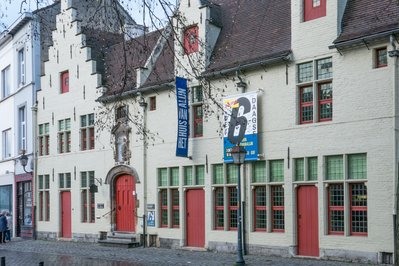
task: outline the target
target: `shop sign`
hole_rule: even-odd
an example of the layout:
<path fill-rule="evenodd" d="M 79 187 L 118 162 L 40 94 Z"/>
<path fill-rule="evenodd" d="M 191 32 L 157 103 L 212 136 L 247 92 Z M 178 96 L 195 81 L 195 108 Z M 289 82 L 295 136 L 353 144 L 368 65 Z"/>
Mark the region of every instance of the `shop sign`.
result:
<path fill-rule="evenodd" d="M 178 124 L 177 133 L 176 156 L 181 157 L 188 157 L 188 152 L 189 130 L 189 122 L 188 95 L 187 80 L 183 78 L 176 77 L 176 88 L 177 110 Z"/>

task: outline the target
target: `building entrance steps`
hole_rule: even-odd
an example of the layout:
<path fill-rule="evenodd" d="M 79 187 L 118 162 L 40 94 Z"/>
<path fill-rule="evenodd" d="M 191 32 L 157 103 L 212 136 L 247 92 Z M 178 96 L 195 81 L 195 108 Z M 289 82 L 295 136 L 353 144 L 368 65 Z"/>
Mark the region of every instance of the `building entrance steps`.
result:
<path fill-rule="evenodd" d="M 140 242 L 138 241 L 137 240 L 137 236 L 135 233 L 127 232 L 121 232 L 117 231 L 119 232 L 108 232 L 105 239 L 99 239 L 98 242 L 101 246 L 113 247 L 124 248 L 132 248 L 140 246 Z"/>

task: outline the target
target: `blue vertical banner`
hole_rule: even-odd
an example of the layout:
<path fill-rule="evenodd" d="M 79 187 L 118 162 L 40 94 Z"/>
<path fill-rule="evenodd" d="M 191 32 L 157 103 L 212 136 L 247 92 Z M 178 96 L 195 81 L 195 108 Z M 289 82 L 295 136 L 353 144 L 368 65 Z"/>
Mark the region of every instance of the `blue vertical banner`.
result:
<path fill-rule="evenodd" d="M 237 145 L 244 146 L 247 152 L 245 159 L 245 161 L 254 161 L 258 160 L 258 138 L 257 115 L 257 92 L 250 92 L 243 94 L 225 97 L 223 100 L 224 120 L 224 148 L 224 162 L 229 163 L 233 162 L 231 155 L 232 148 Z"/>
<path fill-rule="evenodd" d="M 176 156 L 181 157 L 188 157 L 188 152 L 189 130 L 189 118 L 188 93 L 187 80 L 183 78 L 176 77 L 176 88 L 177 110 L 178 125 L 177 132 Z"/>

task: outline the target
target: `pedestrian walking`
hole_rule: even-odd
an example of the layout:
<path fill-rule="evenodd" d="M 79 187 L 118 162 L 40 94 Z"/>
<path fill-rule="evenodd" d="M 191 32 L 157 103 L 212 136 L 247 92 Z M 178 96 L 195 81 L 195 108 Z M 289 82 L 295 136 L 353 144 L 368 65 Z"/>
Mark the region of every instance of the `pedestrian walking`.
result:
<path fill-rule="evenodd" d="M 7 241 L 11 241 L 11 237 L 12 221 L 12 217 L 8 211 L 6 213 L 7 224 L 7 228 L 5 236 L 5 240 Z"/>
<path fill-rule="evenodd" d="M 0 218 L 0 243 L 5 243 L 5 233 L 7 229 L 7 223 L 6 212 L 4 211 L 2 211 Z"/>

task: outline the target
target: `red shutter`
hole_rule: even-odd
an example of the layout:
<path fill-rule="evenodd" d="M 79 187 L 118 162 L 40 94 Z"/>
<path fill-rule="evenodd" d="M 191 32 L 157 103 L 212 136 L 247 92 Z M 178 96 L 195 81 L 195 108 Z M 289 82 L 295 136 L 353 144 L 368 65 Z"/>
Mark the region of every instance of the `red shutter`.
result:
<path fill-rule="evenodd" d="M 68 71 L 66 72 L 61 73 L 61 93 L 65 93 L 69 92 L 69 73 Z"/>
<path fill-rule="evenodd" d="M 187 28 L 184 33 L 184 49 L 186 54 L 190 54 L 196 52 L 198 52 L 199 48 L 198 41 L 198 26 L 193 26 L 188 28 Z"/>
<path fill-rule="evenodd" d="M 304 9 L 303 7 L 304 13 L 304 20 L 305 22 L 308 21 L 322 17 L 326 16 L 326 0 L 320 0 L 320 4 L 318 6 L 314 6 L 313 2 L 315 1 L 313 0 L 304 0 Z"/>

